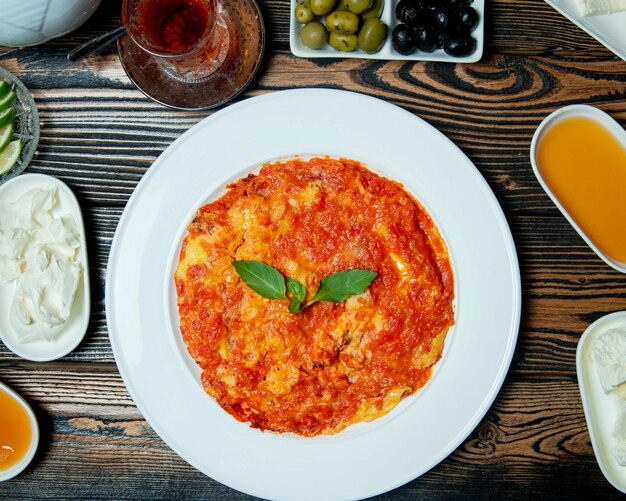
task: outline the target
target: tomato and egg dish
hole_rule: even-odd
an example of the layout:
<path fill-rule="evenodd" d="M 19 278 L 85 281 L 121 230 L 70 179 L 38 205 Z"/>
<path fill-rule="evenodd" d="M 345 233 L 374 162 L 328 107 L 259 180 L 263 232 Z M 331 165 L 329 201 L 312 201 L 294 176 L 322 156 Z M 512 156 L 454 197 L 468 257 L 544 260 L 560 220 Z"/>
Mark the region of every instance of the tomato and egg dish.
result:
<path fill-rule="evenodd" d="M 446 334 L 454 322 L 454 280 L 447 247 L 429 213 L 397 182 L 378 176 L 356 161 L 324 157 L 305 160 L 297 158 L 265 164 L 257 175 L 252 174 L 229 185 L 225 195 L 199 209 L 184 238 L 175 275 L 181 333 L 191 356 L 201 368 L 203 388 L 232 416 L 259 429 L 310 436 L 335 433 L 354 423 L 373 420 L 389 412 L 401 399 L 414 393 L 429 380 L 434 364 L 440 359 Z M 309 301 L 323 278 L 342 270 L 363 269 L 379 273 L 365 292 L 340 303 L 318 302 L 297 314 L 289 313 L 287 300 L 267 300 L 244 283 L 231 263 L 237 260 L 260 260 L 305 285 Z"/>

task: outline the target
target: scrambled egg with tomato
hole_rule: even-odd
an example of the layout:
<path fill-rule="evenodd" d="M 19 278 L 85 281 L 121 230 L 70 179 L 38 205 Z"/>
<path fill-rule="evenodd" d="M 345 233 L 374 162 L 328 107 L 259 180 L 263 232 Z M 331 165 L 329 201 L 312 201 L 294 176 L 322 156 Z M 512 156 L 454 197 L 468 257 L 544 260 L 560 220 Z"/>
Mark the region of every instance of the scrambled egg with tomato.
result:
<path fill-rule="evenodd" d="M 184 239 L 175 276 L 181 332 L 189 352 L 202 370 L 203 387 L 232 417 L 261 429 L 310 436 L 335 433 L 356 422 L 371 421 L 389 412 L 402 399 L 414 393 L 428 381 L 434 364 L 440 359 L 446 334 L 454 322 L 452 268 L 445 243 L 427 211 L 399 184 L 375 174 L 356 161 L 316 157 L 310 160 L 292 159 L 264 165 L 258 175 L 250 175 L 228 186 L 227 194 L 199 209 Z M 252 291 L 240 278 L 231 263 L 236 260 L 258 260 L 307 286 L 307 301 L 311 299 L 321 279 L 339 271 L 361 268 L 379 273 L 365 292 L 340 303 L 318 302 L 297 314 L 289 313 L 287 300 L 269 300 Z"/>

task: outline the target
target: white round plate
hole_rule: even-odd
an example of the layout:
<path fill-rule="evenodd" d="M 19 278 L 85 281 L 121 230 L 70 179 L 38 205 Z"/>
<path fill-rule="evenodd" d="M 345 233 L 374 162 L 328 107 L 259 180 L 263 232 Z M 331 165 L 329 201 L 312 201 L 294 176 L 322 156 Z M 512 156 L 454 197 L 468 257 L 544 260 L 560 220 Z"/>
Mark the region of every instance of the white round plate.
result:
<path fill-rule="evenodd" d="M 233 488 L 262 498 L 326 500 L 364 498 L 393 489 L 423 474 L 451 453 L 471 432 L 490 407 L 508 370 L 518 334 L 521 299 L 519 268 L 511 234 L 496 198 L 473 164 L 452 142 L 424 121 L 395 106 L 367 96 L 342 91 L 305 89 L 279 92 L 252 98 L 217 112 L 188 131 L 162 154 L 138 185 L 123 214 L 111 248 L 106 287 L 106 311 L 111 343 L 121 374 L 137 406 L 157 433 L 184 459 L 209 476 Z M 446 342 L 446 348 L 433 378 L 420 393 L 406 399 L 386 417 L 367 424 L 354 425 L 334 436 L 308 438 L 260 432 L 232 418 L 204 393 L 198 380 L 199 371 L 184 350 L 176 324 L 171 272 L 184 230 L 196 208 L 223 191 L 226 182 L 240 178 L 264 162 L 283 157 L 319 154 L 352 158 L 401 183 L 430 211 L 448 244 L 454 264 L 457 296 L 456 323 Z"/>

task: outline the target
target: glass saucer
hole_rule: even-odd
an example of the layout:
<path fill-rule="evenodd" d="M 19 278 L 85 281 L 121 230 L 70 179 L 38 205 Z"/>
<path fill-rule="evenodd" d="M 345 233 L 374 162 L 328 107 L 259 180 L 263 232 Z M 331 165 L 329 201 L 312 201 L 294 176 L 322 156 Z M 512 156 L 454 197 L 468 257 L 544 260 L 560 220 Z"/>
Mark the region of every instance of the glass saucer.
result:
<path fill-rule="evenodd" d="M 265 32 L 262 14 L 255 0 L 238 0 L 233 2 L 226 2 L 224 15 L 229 31 L 229 51 L 222 65 L 206 80 L 195 83 L 185 82 L 174 78 L 162 68 L 150 54 L 144 51 L 127 35 L 118 39 L 118 51 L 123 68 L 130 79 L 146 96 L 164 105 L 177 109 L 194 110 L 210 109 L 222 105 L 240 93 L 250 82 L 257 72 L 263 56 L 265 41 Z"/>

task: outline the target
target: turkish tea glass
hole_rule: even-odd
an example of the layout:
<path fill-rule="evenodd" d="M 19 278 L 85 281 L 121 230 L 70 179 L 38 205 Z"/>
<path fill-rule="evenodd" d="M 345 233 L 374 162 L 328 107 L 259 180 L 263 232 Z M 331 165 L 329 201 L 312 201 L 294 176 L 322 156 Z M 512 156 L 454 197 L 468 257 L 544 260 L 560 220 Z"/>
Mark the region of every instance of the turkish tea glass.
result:
<path fill-rule="evenodd" d="M 229 33 L 224 18 L 220 0 L 124 0 L 122 7 L 122 22 L 134 43 L 153 57 L 158 64 L 173 78 L 188 83 L 197 83 L 207 81 L 226 59 L 229 48 Z"/>

